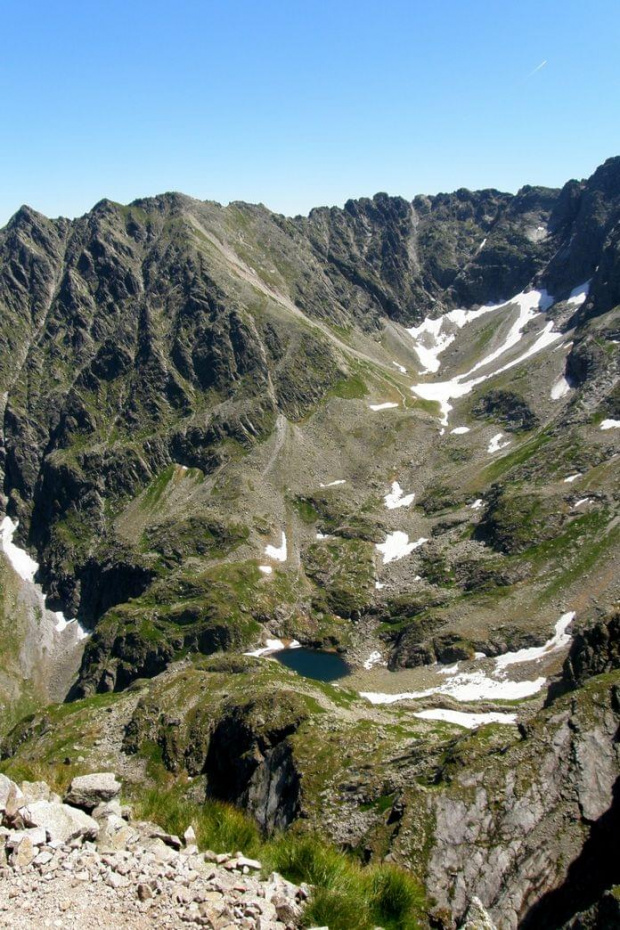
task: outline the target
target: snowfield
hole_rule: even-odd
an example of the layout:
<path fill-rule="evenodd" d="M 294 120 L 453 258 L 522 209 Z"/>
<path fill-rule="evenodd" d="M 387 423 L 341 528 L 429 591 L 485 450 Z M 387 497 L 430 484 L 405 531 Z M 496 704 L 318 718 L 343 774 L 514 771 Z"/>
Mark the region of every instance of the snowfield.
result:
<path fill-rule="evenodd" d="M 18 527 L 18 522 L 13 522 L 10 517 L 6 516 L 3 520 L 0 526 L 0 544 L 4 552 L 7 556 L 13 568 L 22 579 L 29 582 L 33 582 L 39 566 L 26 551 L 20 548 L 13 543 L 13 537 Z"/>
<path fill-rule="evenodd" d="M 7 557 L 11 565 L 20 578 L 35 588 L 43 611 L 47 609 L 45 603 L 46 599 L 40 586 L 33 581 L 39 568 L 38 563 L 24 550 L 13 543 L 13 537 L 19 524 L 6 516 L 0 525 L 0 548 Z M 61 611 L 53 612 L 56 621 L 54 626 L 55 632 L 62 633 L 69 628 L 76 631 L 76 639 L 81 640 L 87 638 L 88 634 L 75 618 L 67 619 Z"/>
<path fill-rule="evenodd" d="M 408 534 L 401 531 L 396 531 L 387 535 L 385 542 L 381 544 L 376 544 L 376 548 L 383 556 L 383 564 L 402 559 L 429 540 L 423 537 L 413 542 L 409 542 Z"/>
<path fill-rule="evenodd" d="M 281 562 L 286 562 L 287 558 L 287 541 L 285 533 L 282 531 L 281 540 L 281 545 L 278 547 L 271 545 L 266 546 L 264 551 L 267 556 L 272 559 Z"/>
<path fill-rule="evenodd" d="M 511 666 L 537 662 L 567 647 L 572 639 L 567 630 L 575 617 L 575 612 L 565 612 L 557 621 L 553 635 L 543 646 L 526 648 L 499 656 L 494 661 L 494 667 L 490 674 L 481 669 L 459 672 L 457 664 L 441 670 L 447 680 L 440 685 L 416 692 L 405 692 L 394 694 L 378 692 L 360 692 L 370 703 L 379 705 L 396 703 L 405 700 L 418 700 L 437 695 L 449 696 L 460 702 L 473 702 L 483 700 L 519 700 L 533 695 L 540 691 L 548 679 L 540 676 L 533 679 L 515 681 L 507 678 L 505 669 Z"/>
<path fill-rule="evenodd" d="M 553 331 L 554 325 L 553 320 L 547 323 L 529 348 L 515 359 L 501 367 L 474 378 L 470 376 L 481 370 L 489 367 L 520 342 L 529 323 L 553 305 L 554 299 L 544 289 L 522 293 L 501 304 L 481 308 L 476 311 L 452 311 L 437 320 L 426 319 L 419 327 L 407 330 L 417 340 L 425 336 L 426 340 L 434 339 L 433 346 L 416 344 L 415 349 L 426 367 L 424 373 L 436 373 L 439 369 L 438 355 L 455 340 L 455 332 L 450 335 L 442 334 L 442 321 L 456 314 L 455 319 L 464 319 L 463 325 L 483 312 L 487 313 L 516 304 L 518 314 L 501 345 L 477 363 L 467 372 L 448 381 L 417 384 L 411 387 L 412 392 L 421 398 L 439 403 L 442 416 L 441 423 L 447 427 L 449 413 L 452 408 L 451 401 L 467 395 L 478 385 L 492 377 L 510 369 L 562 338 L 562 334 Z"/>
<path fill-rule="evenodd" d="M 395 408 L 399 406 L 399 404 L 395 402 L 386 402 L 378 404 L 370 404 L 369 408 L 374 411 L 379 411 L 387 409 Z"/>
<path fill-rule="evenodd" d="M 407 507 L 411 505 L 415 498 L 415 492 L 405 495 L 399 483 L 395 481 L 391 484 L 391 489 L 384 497 L 385 505 L 387 509 L 396 509 L 402 507 Z"/>
<path fill-rule="evenodd" d="M 427 720 L 436 720 L 455 724 L 468 729 L 475 729 L 487 723 L 495 723 L 515 725 L 518 717 L 515 713 L 499 713 L 495 712 L 477 713 L 471 713 L 439 708 L 434 708 L 412 713 L 414 717 Z"/>

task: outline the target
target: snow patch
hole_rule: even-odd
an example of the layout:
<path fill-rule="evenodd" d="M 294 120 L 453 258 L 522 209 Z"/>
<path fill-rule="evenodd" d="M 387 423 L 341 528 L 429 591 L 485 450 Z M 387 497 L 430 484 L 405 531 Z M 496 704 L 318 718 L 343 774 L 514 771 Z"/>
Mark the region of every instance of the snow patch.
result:
<path fill-rule="evenodd" d="M 463 426 L 459 427 L 457 427 L 451 430 L 450 431 L 451 434 L 458 435 L 463 435 L 469 432 L 470 432 L 470 428 Z"/>
<path fill-rule="evenodd" d="M 483 500 L 481 499 L 476 499 L 470 506 L 469 504 L 471 510 L 476 510 L 480 509 L 483 505 Z"/>
<path fill-rule="evenodd" d="M 553 332 L 554 321 L 547 323 L 533 344 L 517 358 L 496 370 L 466 381 L 474 373 L 488 366 L 518 344 L 528 323 L 539 315 L 539 311 L 546 311 L 555 301 L 544 289 L 540 291 L 535 290 L 517 295 L 510 300 L 498 305 L 482 308 L 487 312 L 515 304 L 519 307 L 518 317 L 511 327 L 502 345 L 480 361 L 467 372 L 449 381 L 419 384 L 411 386 L 411 391 L 419 397 L 439 403 L 442 416 L 441 423 L 447 426 L 449 413 L 452 408 L 450 401 L 467 395 L 479 384 L 514 367 L 541 350 L 561 338 L 561 334 Z M 436 372 L 439 367 L 438 361 L 436 366 L 426 370 Z M 436 326 L 445 316 L 436 321 L 428 321 Z M 453 341 L 453 336 L 440 351 Z M 458 311 L 465 315 L 468 311 Z M 480 311 L 469 311 L 471 313 L 480 313 Z"/>
<path fill-rule="evenodd" d="M 259 565 L 259 569 L 263 574 L 267 575 L 271 575 L 274 569 L 270 566 L 264 565 Z"/>
<path fill-rule="evenodd" d="M 458 671 L 459 664 L 458 662 L 450 666 L 445 666 L 439 669 L 437 673 L 444 675 L 455 675 Z"/>
<path fill-rule="evenodd" d="M 369 406 L 371 410 L 375 411 L 379 411 L 387 409 L 395 408 L 399 406 L 399 404 L 395 402 L 385 402 L 380 404 L 370 404 Z"/>
<path fill-rule="evenodd" d="M 383 556 L 383 564 L 402 559 L 423 544 L 429 540 L 422 537 L 413 542 L 409 542 L 408 534 L 401 531 L 396 531 L 387 535 L 385 542 L 381 544 L 376 544 L 376 548 Z"/>
<path fill-rule="evenodd" d="M 79 641 L 86 639 L 89 635 L 87 632 L 79 623 L 75 618 L 67 620 L 62 612 L 54 612 L 54 616 L 58 619 L 55 625 L 56 632 L 60 633 L 64 632 L 67 628 L 72 628 L 75 624 L 77 627 L 76 639 Z"/>
<path fill-rule="evenodd" d="M 524 649 L 502 655 L 495 659 L 492 677 L 482 670 L 452 674 L 448 676 L 448 668 L 443 671 L 449 679 L 441 685 L 417 692 L 404 692 L 397 694 L 388 694 L 377 692 L 361 692 L 359 693 L 373 704 L 390 704 L 404 700 L 419 700 L 439 694 L 449 696 L 460 702 L 467 702 L 483 700 L 519 700 L 533 695 L 540 691 L 546 682 L 546 678 L 538 677 L 532 680 L 514 681 L 507 678 L 505 669 L 512 665 L 538 661 L 564 648 L 570 643 L 571 637 L 566 631 L 575 617 L 575 612 L 568 612 L 561 615 L 556 624 L 554 635 L 543 646 Z"/>
<path fill-rule="evenodd" d="M 407 369 L 403 366 L 395 361 L 391 362 L 401 373 L 405 374 L 407 373 Z"/>
<path fill-rule="evenodd" d="M 506 680 L 502 681 L 488 677 L 482 672 L 458 674 L 441 686 L 418 692 L 404 692 L 397 694 L 389 694 L 374 692 L 360 692 L 361 696 L 366 698 L 371 704 L 390 704 L 405 700 L 416 700 L 426 698 L 436 694 L 445 694 L 460 702 L 503 699 L 518 700 L 531 696 L 541 690 L 546 680 L 542 677 L 529 681 L 514 682 Z"/>
<path fill-rule="evenodd" d="M 266 546 L 264 551 L 268 557 L 280 562 L 286 562 L 287 558 L 287 541 L 285 533 L 282 531 L 281 540 L 281 545 L 278 547 L 271 545 Z"/>
<path fill-rule="evenodd" d="M 466 325 L 501 306 L 489 304 L 476 310 L 454 309 L 436 319 L 426 318 L 419 326 L 408 328 L 407 332 L 411 335 L 414 341 L 414 349 L 423 367 L 420 374 L 435 373 L 440 369 L 439 355 L 444 352 L 446 348 L 454 342 L 457 332 Z"/>
<path fill-rule="evenodd" d="M 571 635 L 566 632 L 575 617 L 575 611 L 563 613 L 555 625 L 554 635 L 543 646 L 526 648 L 499 656 L 495 660 L 496 670 L 501 673 L 508 666 L 525 662 L 537 661 L 568 645 L 571 640 Z"/>
<path fill-rule="evenodd" d="M 600 429 L 604 431 L 612 429 L 616 429 L 620 428 L 620 420 L 610 419 L 604 419 L 600 425 Z"/>
<path fill-rule="evenodd" d="M 395 481 L 391 486 L 391 491 L 384 496 L 385 505 L 387 509 L 396 509 L 402 507 L 407 507 L 411 505 L 415 498 L 415 492 L 405 495 L 399 483 Z"/>
<path fill-rule="evenodd" d="M 17 574 L 24 580 L 29 582 L 33 582 L 39 565 L 26 551 L 20 548 L 13 543 L 13 537 L 18 527 L 18 522 L 13 522 L 10 517 L 6 516 L 3 520 L 0 526 L 0 543 L 3 550 Z"/>
<path fill-rule="evenodd" d="M 243 655 L 255 657 L 261 657 L 266 656 L 278 651 L 283 650 L 286 648 L 284 643 L 279 639 L 267 639 L 265 646 L 252 651 L 245 652 Z"/>
<path fill-rule="evenodd" d="M 567 395 L 571 389 L 570 385 L 565 376 L 562 375 L 555 383 L 552 388 L 550 396 L 552 400 L 558 400 Z"/>
<path fill-rule="evenodd" d="M 471 713 L 439 708 L 434 708 L 413 713 L 414 717 L 427 720 L 437 720 L 455 724 L 468 729 L 474 729 L 488 723 L 493 723 L 508 724 L 512 725 L 516 724 L 517 716 L 515 713 L 499 713 L 495 712 L 479 713 Z"/>
<path fill-rule="evenodd" d="M 375 584 L 375 588 L 376 590 L 380 590 L 384 589 L 386 585 L 385 584 L 378 581 L 376 581 Z"/>
<path fill-rule="evenodd" d="M 573 289 L 567 301 L 567 305 L 573 308 L 576 308 L 582 305 L 588 297 L 591 281 L 589 280 Z"/>
<path fill-rule="evenodd" d="M 575 508 L 587 503 L 591 500 L 589 497 L 584 498 L 579 500 L 573 505 Z"/>
<path fill-rule="evenodd" d="M 571 483 L 578 479 L 578 478 L 582 477 L 581 473 L 576 473 L 574 474 L 569 476 L 564 479 L 563 478 L 563 483 Z"/>
<path fill-rule="evenodd" d="M 320 488 L 327 488 L 342 485 L 346 483 L 346 479 L 338 479 L 333 481 L 326 484 L 320 483 Z"/>
<path fill-rule="evenodd" d="M 488 450 L 487 450 L 489 454 L 493 454 L 505 448 L 510 444 L 510 440 L 502 441 L 503 433 L 500 432 L 492 437 L 489 443 Z"/>
<path fill-rule="evenodd" d="M 373 651 L 368 658 L 363 664 L 364 669 L 369 670 L 375 666 L 382 663 L 382 658 L 381 653 L 377 651 Z"/>
<path fill-rule="evenodd" d="M 13 537 L 19 524 L 6 516 L 0 525 L 0 548 L 5 554 L 16 573 L 26 582 L 33 584 L 39 597 L 42 608 L 46 609 L 45 604 L 46 598 L 40 586 L 33 581 L 40 565 L 24 550 L 13 543 Z M 75 618 L 67 619 L 63 613 L 58 611 L 52 613 L 56 620 L 54 627 L 56 632 L 61 633 L 68 628 L 77 628 L 77 639 L 82 640 L 88 637 L 88 633 Z"/>

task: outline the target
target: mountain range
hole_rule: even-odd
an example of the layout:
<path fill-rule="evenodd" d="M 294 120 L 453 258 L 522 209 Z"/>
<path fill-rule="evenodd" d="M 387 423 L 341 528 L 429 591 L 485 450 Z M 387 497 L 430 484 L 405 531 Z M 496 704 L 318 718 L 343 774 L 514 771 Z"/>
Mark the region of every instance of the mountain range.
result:
<path fill-rule="evenodd" d="M 526 186 L 515 195 L 489 190 L 400 199 L 383 193 L 291 219 L 239 201 L 226 207 L 171 193 L 122 205 L 104 199 L 82 218 L 51 220 L 23 206 L 0 233 L 0 355 L 3 505 L 0 628 L 3 767 L 10 774 L 36 762 L 78 774 L 109 764 L 138 791 L 145 781 L 191 780 L 191 792 L 243 806 L 265 831 L 319 829 L 366 861 L 394 861 L 417 876 L 427 898 L 418 925 L 445 929 L 467 925 L 476 898 L 498 928 L 606 928 L 620 925 L 613 838 L 619 812 L 618 457 L 620 450 L 620 157 L 607 160 L 590 178 L 555 189 Z M 269 657 L 302 646 L 301 653 L 334 652 L 346 663 L 346 675 L 331 684 L 297 674 Z"/>

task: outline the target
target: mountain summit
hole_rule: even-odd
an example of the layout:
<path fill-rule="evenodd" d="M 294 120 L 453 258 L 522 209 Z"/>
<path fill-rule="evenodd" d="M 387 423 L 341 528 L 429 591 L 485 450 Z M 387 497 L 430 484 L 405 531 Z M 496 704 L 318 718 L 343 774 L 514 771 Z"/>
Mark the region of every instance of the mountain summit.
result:
<path fill-rule="evenodd" d="M 5 504 L 0 698 L 8 724 L 54 699 L 71 702 L 16 726 L 1 749 L 14 764 L 39 755 L 56 764 L 59 750 L 46 741 L 52 719 L 55 739 L 78 740 L 67 719 L 98 731 L 102 695 L 117 735 L 79 751 L 98 762 L 102 745 L 128 764 L 136 784 L 149 773 L 135 764 L 156 746 L 161 771 L 203 779 L 208 795 L 245 807 L 267 833 L 307 820 L 323 826 L 334 840 L 372 859 L 390 854 L 420 876 L 436 906 L 433 926 L 455 927 L 477 895 L 501 927 L 558 927 L 597 904 L 619 875 L 589 897 L 581 887 L 603 853 L 605 826 L 618 769 L 613 742 L 619 707 L 601 679 L 617 673 L 616 625 L 610 614 L 618 598 L 618 454 L 620 450 L 620 158 L 612 158 L 585 181 L 570 181 L 560 190 L 527 186 L 514 195 L 488 190 L 403 199 L 382 194 L 290 219 L 242 202 L 222 207 L 171 192 L 124 206 L 103 199 L 83 218 L 51 220 L 23 206 L 0 233 L 0 377 L 3 402 L 2 471 Z M 291 645 L 338 652 L 349 668 L 342 689 L 315 684 L 260 657 Z M 570 898 L 567 878 L 590 835 L 597 851 Z M 322 760 L 319 733 L 331 733 L 349 747 L 346 760 Z M 480 816 L 467 843 L 479 844 L 469 866 L 459 837 L 478 803 Z M 507 846 L 520 797 L 533 825 Z M 548 835 L 546 872 L 535 866 L 535 831 Z M 603 774 L 596 790 L 581 777 L 599 752 Z M 572 751 L 558 748 L 574 724 L 594 736 L 575 736 Z"/>

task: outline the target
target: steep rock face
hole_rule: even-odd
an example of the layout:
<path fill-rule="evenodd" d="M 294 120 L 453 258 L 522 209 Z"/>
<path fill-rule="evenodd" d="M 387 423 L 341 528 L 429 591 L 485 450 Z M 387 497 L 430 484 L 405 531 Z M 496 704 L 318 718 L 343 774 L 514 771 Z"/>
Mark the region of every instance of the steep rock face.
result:
<path fill-rule="evenodd" d="M 487 418 L 502 425 L 509 432 L 529 431 L 540 424 L 536 415 L 522 397 L 512 391 L 502 390 L 491 390 L 483 395 L 473 409 L 474 415 L 481 418 Z"/>
<path fill-rule="evenodd" d="M 582 686 L 591 677 L 609 672 L 620 668 L 620 611 L 616 610 L 603 620 L 577 633 L 573 641 L 563 668 L 563 674 L 552 691 L 572 690 Z"/>
<path fill-rule="evenodd" d="M 364 313 L 375 303 L 384 315 L 401 320 L 415 320 L 422 310 L 432 310 L 439 306 L 468 305 L 498 300 L 507 294 L 518 293 L 541 267 L 550 250 L 537 247 L 533 232 L 541 222 L 546 223 L 558 195 L 557 191 L 526 188 L 516 197 L 489 190 L 472 193 L 466 190 L 429 197 L 416 197 L 411 204 L 401 198 L 378 194 L 373 198 L 347 202 L 343 210 L 322 208 L 311 212 L 307 221 L 296 221 L 309 238 L 323 261 L 328 263 L 328 274 L 336 281 L 336 275 L 345 279 L 347 288 L 353 288 L 357 308 Z"/>
<path fill-rule="evenodd" d="M 616 735 L 620 719 L 616 677 L 612 683 L 596 679 L 573 699 L 562 699 L 524 731 L 523 741 L 510 749 L 505 759 L 487 757 L 484 768 L 476 764 L 474 754 L 468 760 L 465 747 L 457 747 L 457 756 L 446 765 L 438 781 L 439 795 L 429 801 L 435 819 L 433 851 L 429 863 L 429 885 L 434 889 L 440 909 L 445 906 L 458 922 L 473 894 L 479 897 L 500 930 L 522 926 L 549 930 L 563 926 L 575 912 L 593 904 L 619 877 L 616 864 L 609 861 L 613 833 L 609 823 L 617 818 L 617 787 L 620 765 Z M 570 880 L 579 871 L 579 882 Z"/>
<path fill-rule="evenodd" d="M 163 762 L 169 771 L 176 773 L 186 770 L 192 777 L 203 776 L 207 796 L 243 807 L 252 815 L 266 835 L 286 827 L 300 814 L 302 798 L 301 776 L 290 738 L 309 717 L 305 702 L 291 690 L 259 690 L 250 700 L 225 701 L 212 708 L 202 706 L 199 695 L 192 695 L 191 700 L 198 703 L 189 713 L 182 707 L 177 714 L 167 712 L 160 703 L 144 698 L 140 700 L 125 727 L 122 750 L 129 755 L 138 754 L 151 743 L 161 748 Z M 252 664 L 242 659 L 215 662 L 213 669 L 232 675 L 244 674 Z"/>
<path fill-rule="evenodd" d="M 611 158 L 598 168 L 587 182 L 569 182 L 563 189 L 551 217 L 550 225 L 557 235 L 556 251 L 544 275 L 552 294 L 564 286 L 568 274 L 575 274 L 582 282 L 592 278 L 590 298 L 578 314 L 585 319 L 608 311 L 620 302 L 620 291 L 618 287 L 617 262 L 618 224 L 620 220 L 620 205 L 618 199 L 618 185 L 620 181 L 620 158 Z"/>
<path fill-rule="evenodd" d="M 287 738 L 293 734 L 307 715 L 306 706 L 291 692 L 282 692 L 242 706 L 234 706 L 224 714 L 213 731 L 205 764 L 208 792 L 210 796 L 241 805 L 251 812 L 263 830 L 269 833 L 276 829 L 283 829 L 294 820 L 300 809 L 301 782 L 290 743 Z"/>
<path fill-rule="evenodd" d="M 271 433 L 279 407 L 290 418 L 303 417 L 342 373 L 326 338 L 252 316 L 229 281 L 215 282 L 187 216 L 189 199 L 172 195 L 128 209 L 103 201 L 89 215 L 71 224 L 50 222 L 24 209 L 0 236 L 1 299 L 7 331 L 4 387 L 9 393 L 4 421 L 5 487 L 10 509 L 21 521 L 20 533 L 34 544 L 43 562 L 42 580 L 55 603 L 93 623 L 102 609 L 93 609 L 93 563 L 102 561 L 96 547 L 110 535 L 110 506 L 136 495 L 173 460 L 208 473 L 221 465 L 233 448 L 248 449 Z M 117 601 L 133 594 L 119 585 Z"/>

